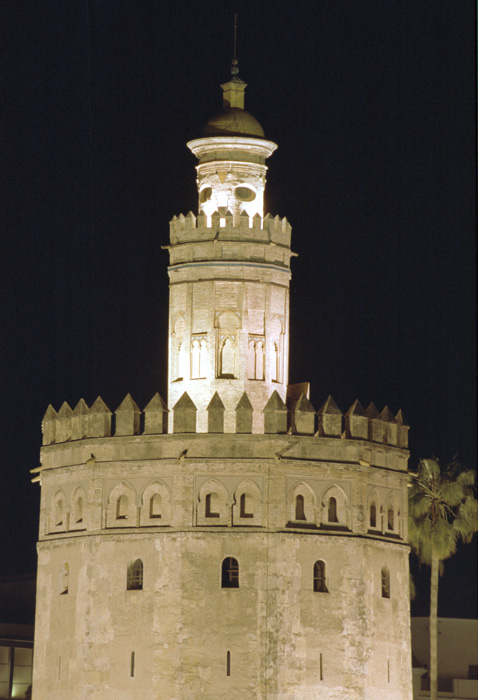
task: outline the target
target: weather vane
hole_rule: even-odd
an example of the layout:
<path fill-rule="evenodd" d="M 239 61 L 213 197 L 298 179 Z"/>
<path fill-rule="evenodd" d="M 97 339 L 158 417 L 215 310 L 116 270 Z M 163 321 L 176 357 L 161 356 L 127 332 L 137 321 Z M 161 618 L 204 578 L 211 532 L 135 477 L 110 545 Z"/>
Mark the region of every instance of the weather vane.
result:
<path fill-rule="evenodd" d="M 234 38 L 233 47 L 234 49 L 232 62 L 231 67 L 231 75 L 236 76 L 239 72 L 238 65 L 238 61 L 236 56 L 237 40 L 237 13 L 234 13 Z"/>

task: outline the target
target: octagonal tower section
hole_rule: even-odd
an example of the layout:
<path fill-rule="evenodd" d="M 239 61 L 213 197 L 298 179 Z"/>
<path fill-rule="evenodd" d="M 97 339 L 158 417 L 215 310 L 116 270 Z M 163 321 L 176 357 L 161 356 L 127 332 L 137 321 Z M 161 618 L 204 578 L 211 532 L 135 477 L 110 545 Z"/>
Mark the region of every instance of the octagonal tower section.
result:
<path fill-rule="evenodd" d="M 207 123 L 200 138 L 189 142 L 188 146 L 198 159 L 197 174 L 199 215 L 175 216 L 170 223 L 170 253 L 169 358 L 168 404 L 170 411 L 170 432 L 174 431 L 172 409 L 186 392 L 197 410 L 197 432 L 208 432 L 208 407 L 216 393 L 215 404 L 224 409 L 224 432 L 237 432 L 236 409 L 240 401 L 249 401 L 253 409 L 252 433 L 264 433 L 263 409 L 274 390 L 285 403 L 288 382 L 289 314 L 290 250 L 291 227 L 286 219 L 264 215 L 265 162 L 278 146 L 265 138 L 262 128 L 255 118 L 244 110 L 244 82 L 235 76 L 223 87 L 224 111 Z"/>

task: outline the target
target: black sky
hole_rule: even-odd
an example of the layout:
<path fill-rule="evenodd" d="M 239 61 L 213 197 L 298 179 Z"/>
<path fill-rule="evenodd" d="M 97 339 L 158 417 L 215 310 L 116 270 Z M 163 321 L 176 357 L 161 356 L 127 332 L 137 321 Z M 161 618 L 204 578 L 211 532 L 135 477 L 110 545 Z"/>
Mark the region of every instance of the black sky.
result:
<path fill-rule="evenodd" d="M 168 222 L 172 215 L 197 209 L 194 160 L 185 145 L 221 107 L 220 83 L 226 81 L 232 52 L 232 12 L 239 11 L 238 56 L 241 76 L 247 83 L 246 106 L 280 148 L 270 159 L 265 209 L 288 218 L 293 227 L 293 248 L 300 256 L 293 261 L 290 382 L 311 381 L 311 400 L 317 410 L 330 393 L 345 413 L 354 400 L 403 410 L 410 424 L 411 466 L 421 457 L 438 455 L 445 461 L 456 455 L 465 466 L 476 469 L 475 340 L 475 9 L 474 0 L 346 0 L 251 2 L 128 0 L 8 0 L 1 4 L 3 133 L 2 276 L 2 449 L 1 476 L 2 575 L 35 570 L 39 488 L 30 484 L 29 469 L 38 466 L 42 416 L 49 402 L 58 410 L 64 399 L 74 406 L 81 396 L 91 404 L 99 393 L 113 411 L 129 391 L 142 409 L 157 390 L 166 398 L 167 304 L 167 260 Z M 476 540 L 448 562 L 441 588 L 440 615 L 476 617 Z M 413 612 L 427 614 L 427 571 L 418 574 L 419 596 Z"/>

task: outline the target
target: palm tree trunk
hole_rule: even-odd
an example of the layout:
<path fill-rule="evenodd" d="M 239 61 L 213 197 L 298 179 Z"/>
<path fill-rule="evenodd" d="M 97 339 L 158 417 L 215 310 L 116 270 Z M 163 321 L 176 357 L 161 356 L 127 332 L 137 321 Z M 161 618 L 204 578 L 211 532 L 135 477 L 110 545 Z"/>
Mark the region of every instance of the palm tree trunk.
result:
<path fill-rule="evenodd" d="M 440 562 L 438 555 L 433 550 L 432 554 L 431 569 L 430 604 L 429 636 L 430 644 L 430 700 L 437 700 L 437 627 L 439 568 Z"/>

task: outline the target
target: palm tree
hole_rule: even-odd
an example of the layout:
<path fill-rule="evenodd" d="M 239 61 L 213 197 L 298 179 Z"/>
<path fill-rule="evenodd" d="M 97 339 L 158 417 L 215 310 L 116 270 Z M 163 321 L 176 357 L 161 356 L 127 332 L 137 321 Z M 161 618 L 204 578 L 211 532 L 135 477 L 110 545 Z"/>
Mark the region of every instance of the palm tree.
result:
<path fill-rule="evenodd" d="M 475 474 L 473 470 L 463 470 L 455 459 L 443 469 L 437 459 L 422 459 L 419 463 L 417 473 L 412 475 L 413 479 L 409 493 L 409 541 L 420 562 L 429 565 L 431 569 L 430 602 L 430 700 L 437 700 L 437 622 L 438 588 L 439 576 L 443 571 L 443 561 L 455 553 L 458 541 L 470 542 L 474 534 L 478 529 L 478 504 L 474 492 Z"/>

